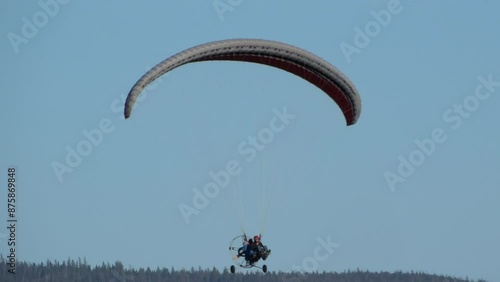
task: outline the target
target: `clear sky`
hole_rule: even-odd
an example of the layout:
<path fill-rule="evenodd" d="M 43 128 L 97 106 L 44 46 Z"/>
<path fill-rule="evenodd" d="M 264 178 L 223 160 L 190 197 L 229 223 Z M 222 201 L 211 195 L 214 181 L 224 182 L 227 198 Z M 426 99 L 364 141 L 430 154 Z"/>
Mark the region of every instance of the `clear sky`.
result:
<path fill-rule="evenodd" d="M 263 241 L 274 251 L 266 263 L 270 270 L 314 270 L 340 271 L 359 268 L 374 271 L 413 270 L 500 282 L 500 173 L 500 132 L 498 128 L 500 100 L 499 1 L 266 1 L 262 0 L 178 1 L 4 1 L 0 5 L 0 65 L 3 102 L 0 106 L 0 225 L 7 226 L 7 168 L 16 167 L 16 250 L 18 259 L 35 262 L 83 257 L 92 265 L 121 260 L 126 267 L 228 267 L 232 262 L 227 252 L 228 242 L 244 228 L 251 236 L 263 230 Z M 153 65 L 183 49 L 205 42 L 230 38 L 261 38 L 285 42 L 309 50 L 332 63 L 355 83 L 364 105 L 358 123 L 347 128 L 339 107 L 317 88 L 291 74 L 265 66 L 246 63 L 212 62 L 187 65 L 162 77 L 139 101 L 130 119 L 122 119 L 124 99 L 133 84 Z M 242 173 L 230 177 L 230 183 L 189 217 L 189 224 L 178 208 L 184 204 L 193 207 L 194 187 L 200 191 L 211 181 L 210 172 L 224 171 L 228 162 L 237 161 Z M 296 116 L 249 162 L 238 150 L 238 145 L 268 127 L 276 109 Z M 7 228 L 0 229 L 0 254 L 8 256 Z M 322 250 L 320 241 L 330 241 L 330 247 Z"/>

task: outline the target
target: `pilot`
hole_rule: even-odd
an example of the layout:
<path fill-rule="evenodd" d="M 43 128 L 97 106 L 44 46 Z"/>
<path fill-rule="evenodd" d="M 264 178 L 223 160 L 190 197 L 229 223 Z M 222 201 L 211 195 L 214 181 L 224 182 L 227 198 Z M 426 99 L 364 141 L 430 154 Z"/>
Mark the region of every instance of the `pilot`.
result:
<path fill-rule="evenodd" d="M 263 246 L 260 240 L 260 236 L 259 235 L 255 235 L 254 237 L 254 241 L 256 246 Z"/>
<path fill-rule="evenodd" d="M 260 240 L 261 237 L 259 235 L 255 235 L 254 238 L 254 243 L 255 247 L 254 248 L 256 251 L 258 256 L 263 258 L 264 260 L 266 259 L 268 255 L 268 251 L 267 247 L 263 245 L 263 244 Z"/>
<path fill-rule="evenodd" d="M 246 260 L 248 260 L 252 259 L 255 253 L 255 245 L 253 240 L 251 239 L 250 239 L 244 243 L 246 244 L 238 250 L 238 257 L 240 257 L 244 255 Z"/>
<path fill-rule="evenodd" d="M 246 260 L 249 260 L 253 258 L 255 254 L 255 244 L 252 239 L 249 239 L 245 249 L 245 256 Z"/>

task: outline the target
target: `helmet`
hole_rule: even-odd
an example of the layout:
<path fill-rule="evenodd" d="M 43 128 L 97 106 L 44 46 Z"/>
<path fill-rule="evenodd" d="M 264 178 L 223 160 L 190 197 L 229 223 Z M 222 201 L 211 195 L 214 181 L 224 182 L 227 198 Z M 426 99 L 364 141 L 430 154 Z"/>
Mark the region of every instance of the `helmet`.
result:
<path fill-rule="evenodd" d="M 254 237 L 254 241 L 259 241 L 260 240 L 260 236 L 256 235 Z"/>

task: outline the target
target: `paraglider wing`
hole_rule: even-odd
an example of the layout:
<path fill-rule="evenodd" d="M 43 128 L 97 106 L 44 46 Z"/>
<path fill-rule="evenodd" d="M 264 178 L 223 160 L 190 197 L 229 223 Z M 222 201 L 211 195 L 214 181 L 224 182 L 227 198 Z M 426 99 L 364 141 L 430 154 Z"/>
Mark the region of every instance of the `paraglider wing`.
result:
<path fill-rule="evenodd" d="M 205 61 L 218 61 L 216 60 L 251 62 L 275 67 L 294 74 L 308 81 L 322 90 L 337 103 L 344 115 L 347 125 L 355 124 L 361 114 L 361 101 L 356 89 L 346 76 L 328 62 L 309 52 L 290 45 L 274 41 L 255 39 L 228 39 L 199 45 L 185 50 L 159 63 L 138 80 L 129 93 L 126 101 L 124 114 L 126 119 L 130 116 L 134 104 L 141 91 L 157 78 L 166 73 L 178 67 L 189 63 Z"/>

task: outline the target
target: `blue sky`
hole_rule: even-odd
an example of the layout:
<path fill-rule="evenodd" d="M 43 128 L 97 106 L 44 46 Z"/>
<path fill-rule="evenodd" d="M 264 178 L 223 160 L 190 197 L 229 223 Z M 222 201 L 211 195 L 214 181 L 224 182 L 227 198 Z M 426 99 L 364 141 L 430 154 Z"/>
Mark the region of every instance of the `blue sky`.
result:
<path fill-rule="evenodd" d="M 499 281 L 500 198 L 498 113 L 500 88 L 498 3 L 494 1 L 353 1 L 212 1 L 32 1 L 24 3 L 7 0 L 0 3 L 0 59 L 4 101 L 0 107 L 0 169 L 0 187 L 7 187 L 7 167 L 17 167 L 17 258 L 30 261 L 84 257 L 93 265 L 120 260 L 128 267 L 228 267 L 231 263 L 226 247 L 242 226 L 252 235 L 264 228 L 264 242 L 274 251 L 267 264 L 271 270 L 309 269 L 335 271 L 360 268 L 375 271 L 411 270 Z M 270 67 L 245 63 L 211 62 L 187 65 L 164 76 L 141 99 L 129 120 L 122 119 L 123 99 L 137 79 L 158 62 L 184 49 L 205 42 L 230 38 L 261 38 L 285 42 L 309 50 L 332 63 L 355 83 L 364 105 L 358 123 L 347 128 L 339 108 L 318 89 L 295 76 Z M 194 187 L 201 190 L 211 180 L 209 173 L 224 170 L 229 160 L 239 162 L 242 171 L 187 223 L 179 210 L 180 204 L 192 205 Z M 275 109 L 286 110 L 296 116 L 250 163 L 238 151 L 238 145 L 268 126 Z M 318 241 L 328 239 L 338 245 L 324 260 L 314 256 Z M 0 221 L 7 225 L 6 188 L 0 197 Z M 0 253 L 7 256 L 6 232 L 0 235 Z M 69 151 L 78 149 L 88 155 L 72 159 L 66 160 Z M 377 23 L 374 13 L 392 15 L 385 22 Z M 53 163 L 65 165 L 69 171 L 57 174 Z M 427 153 L 415 143 L 416 138 L 429 145 Z M 412 158 L 417 165 L 397 170 Z M 94 145 L 83 132 L 94 133 Z M 357 28 L 366 35 L 364 43 L 360 38 Z M 357 50 L 350 55 L 341 46 Z"/>

